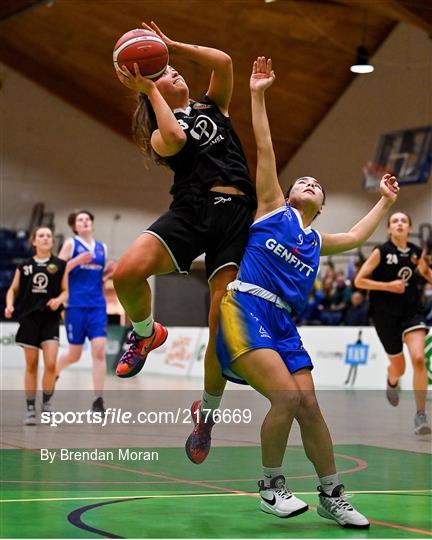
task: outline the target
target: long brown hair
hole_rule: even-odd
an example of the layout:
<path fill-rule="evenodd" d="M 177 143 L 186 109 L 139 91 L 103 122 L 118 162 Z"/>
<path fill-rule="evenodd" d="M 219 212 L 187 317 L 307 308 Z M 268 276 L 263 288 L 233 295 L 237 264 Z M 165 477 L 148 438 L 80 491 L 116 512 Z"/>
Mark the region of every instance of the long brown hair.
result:
<path fill-rule="evenodd" d="M 147 95 L 140 92 L 138 95 L 138 104 L 133 116 L 132 123 L 132 133 L 133 139 L 142 152 L 147 158 L 152 160 L 159 165 L 168 166 L 166 160 L 155 152 L 151 145 L 151 135 L 158 127 L 155 113 Z"/>

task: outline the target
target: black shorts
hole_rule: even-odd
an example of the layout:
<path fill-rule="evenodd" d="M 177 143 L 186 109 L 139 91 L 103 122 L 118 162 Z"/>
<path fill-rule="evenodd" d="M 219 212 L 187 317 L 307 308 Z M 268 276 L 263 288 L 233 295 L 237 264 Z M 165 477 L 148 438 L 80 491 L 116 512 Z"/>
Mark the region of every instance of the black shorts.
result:
<path fill-rule="evenodd" d="M 30 314 L 20 320 L 20 325 L 15 339 L 18 346 L 40 349 L 43 343 L 51 341 L 59 342 L 59 318 L 57 314 L 37 311 Z"/>
<path fill-rule="evenodd" d="M 419 312 L 400 316 L 385 312 L 374 312 L 372 316 L 372 320 L 380 340 L 387 354 L 392 356 L 400 354 L 403 350 L 403 339 L 406 333 L 415 330 L 424 328 L 427 334 L 428 328 L 426 322 L 425 314 Z"/>
<path fill-rule="evenodd" d="M 236 195 L 213 192 L 206 194 L 192 195 L 173 202 L 169 211 L 164 214 L 145 231 L 154 235 L 162 242 L 168 251 L 178 272 L 187 274 L 194 259 L 205 253 L 206 274 L 209 281 L 222 267 L 233 265 L 239 267 L 249 235 L 249 228 L 253 221 L 255 202 L 252 197 L 244 195 Z"/>

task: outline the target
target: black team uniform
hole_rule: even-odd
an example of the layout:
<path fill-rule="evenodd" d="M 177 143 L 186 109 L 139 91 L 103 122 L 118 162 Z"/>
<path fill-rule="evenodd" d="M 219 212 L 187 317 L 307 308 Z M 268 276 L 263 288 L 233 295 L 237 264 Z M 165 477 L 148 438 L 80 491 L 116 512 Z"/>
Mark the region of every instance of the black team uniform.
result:
<path fill-rule="evenodd" d="M 163 215 L 146 230 L 160 239 L 169 252 L 175 263 L 176 270 L 181 273 L 188 273 L 193 260 L 205 252 L 207 278 L 210 280 L 220 268 L 233 264 L 239 266 L 248 237 L 256 202 L 254 187 L 250 178 L 246 159 L 240 142 L 232 126 L 230 118 L 223 115 L 217 106 L 207 95 L 201 101 L 192 102 L 186 110 L 178 109 L 174 110 L 174 115 L 187 136 L 187 142 L 178 154 L 163 159 L 175 173 L 173 185 L 170 192 L 173 196 L 173 201 L 168 212 Z M 209 191 L 214 184 L 237 187 L 246 195 L 235 195 Z"/>
<path fill-rule="evenodd" d="M 16 317 L 20 324 L 16 337 L 17 345 L 36 349 L 40 348 L 42 343 L 49 341 L 59 341 L 59 324 L 62 307 L 54 312 L 47 306 L 47 302 L 51 299 L 59 296 L 62 291 L 61 284 L 66 266 L 66 262 L 52 255 L 49 259 L 43 260 L 28 259 L 18 267 L 20 274 L 19 290 L 14 304 Z"/>
<path fill-rule="evenodd" d="M 421 301 L 420 287 L 418 277 L 417 267 L 422 251 L 418 246 L 408 242 L 406 249 L 400 249 L 389 240 L 376 248 L 380 250 L 380 262 L 371 275 L 371 279 L 382 282 L 388 282 L 398 279 L 403 279 L 406 285 L 405 292 L 401 294 L 370 290 L 370 307 L 373 322 L 380 340 L 387 354 L 393 356 L 403 352 L 403 337 L 405 333 L 421 328 L 427 329 L 425 313 Z"/>

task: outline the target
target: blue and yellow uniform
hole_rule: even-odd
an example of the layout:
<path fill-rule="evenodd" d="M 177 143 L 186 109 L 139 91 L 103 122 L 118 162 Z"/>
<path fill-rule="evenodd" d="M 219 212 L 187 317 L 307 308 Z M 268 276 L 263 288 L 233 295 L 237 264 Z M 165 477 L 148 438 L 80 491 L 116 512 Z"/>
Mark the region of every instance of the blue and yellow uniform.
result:
<path fill-rule="evenodd" d="M 224 376 L 234 382 L 246 384 L 232 369 L 231 363 L 241 355 L 254 349 L 267 348 L 277 350 L 291 374 L 305 367 L 314 368 L 309 355 L 305 350 L 290 314 L 300 315 L 304 310 L 318 272 L 321 244 L 321 238 L 318 232 L 308 227 L 304 229 L 299 212 L 287 203 L 284 207 L 279 208 L 261 217 L 252 224 L 249 238 L 240 268 L 237 280 L 229 284 L 227 293 L 222 301 L 220 325 L 217 340 L 217 352 Z"/>
<path fill-rule="evenodd" d="M 97 337 L 102 337 L 106 336 L 107 317 L 106 312 L 106 303 L 103 291 L 103 274 L 106 262 L 106 247 L 102 242 L 94 241 L 93 245 L 89 245 L 77 236 L 73 238 L 74 245 L 72 258 L 86 251 L 92 252 L 93 258 L 91 262 L 85 265 L 80 265 L 74 268 L 69 274 L 69 296 L 67 308 L 65 314 L 65 322 L 69 344 L 82 345 L 87 337 L 91 340 Z"/>

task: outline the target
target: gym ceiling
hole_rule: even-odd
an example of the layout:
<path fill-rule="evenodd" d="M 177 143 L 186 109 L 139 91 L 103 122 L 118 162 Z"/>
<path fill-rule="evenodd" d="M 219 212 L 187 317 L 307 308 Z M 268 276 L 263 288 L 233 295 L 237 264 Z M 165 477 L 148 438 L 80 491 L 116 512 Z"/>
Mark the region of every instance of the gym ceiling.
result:
<path fill-rule="evenodd" d="M 269 96 L 268 108 L 278 168 L 282 169 L 338 99 L 355 77 L 349 69 L 355 58 L 356 47 L 364 40 L 371 56 L 381 46 L 397 23 L 402 22 L 418 27 L 432 36 L 432 2 L 427 0 L 279 0 L 267 3 L 262 0 L 53 0 L 1 0 L 0 5 L 0 61 L 24 75 L 124 136 L 130 138 L 130 119 L 135 103 L 134 96 L 116 80 L 112 62 L 112 50 L 115 42 L 126 31 L 140 26 L 141 21 L 154 20 L 169 37 L 181 41 L 221 48 L 230 54 L 234 62 L 235 86 L 230 112 L 252 167 L 255 163 L 255 150 L 250 118 L 249 80 L 252 62 L 259 54 L 272 57 L 277 80 Z M 170 62 L 186 77 L 192 97 L 199 97 L 207 89 L 208 75 L 206 70 L 177 57 Z"/>

